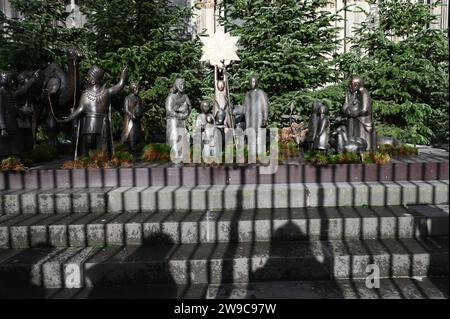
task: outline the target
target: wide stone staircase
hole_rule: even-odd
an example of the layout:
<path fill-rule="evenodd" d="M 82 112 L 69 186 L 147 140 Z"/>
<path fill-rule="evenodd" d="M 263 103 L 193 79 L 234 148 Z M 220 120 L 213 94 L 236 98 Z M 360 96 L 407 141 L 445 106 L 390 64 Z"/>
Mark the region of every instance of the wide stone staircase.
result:
<path fill-rule="evenodd" d="M 24 296 L 40 298 L 93 298 L 100 297 L 123 298 L 131 297 L 146 298 L 369 298 L 448 298 L 448 237 L 449 225 L 448 170 L 444 180 L 362 181 L 264 183 L 193 185 L 154 185 L 122 187 L 77 187 L 0 189 L 0 298 L 10 298 Z M 366 282 L 371 275 L 380 278 L 380 289 L 370 287 Z"/>

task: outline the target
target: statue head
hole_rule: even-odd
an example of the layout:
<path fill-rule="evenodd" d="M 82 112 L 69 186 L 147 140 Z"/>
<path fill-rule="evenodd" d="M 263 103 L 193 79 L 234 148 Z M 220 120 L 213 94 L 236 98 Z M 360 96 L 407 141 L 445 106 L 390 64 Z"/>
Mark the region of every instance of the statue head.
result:
<path fill-rule="evenodd" d="M 252 76 L 250 79 L 249 83 L 251 88 L 252 89 L 256 89 L 258 86 L 258 78 L 256 76 Z"/>
<path fill-rule="evenodd" d="M 100 84 L 102 82 L 104 74 L 104 72 L 99 66 L 95 65 L 88 70 L 86 78 L 89 84 L 92 85 Z"/>
<path fill-rule="evenodd" d="M 17 77 L 17 84 L 22 86 L 23 85 L 27 83 L 28 81 L 32 76 L 32 72 L 30 71 L 24 71 L 20 73 L 19 74 Z"/>
<path fill-rule="evenodd" d="M 138 95 L 139 93 L 140 88 L 139 83 L 135 82 L 134 82 L 129 85 L 129 92 L 133 94 Z"/>
<path fill-rule="evenodd" d="M 0 71 L 0 87 L 4 87 L 8 88 L 10 86 L 11 82 L 11 76 L 9 72 L 4 71 Z"/>
<path fill-rule="evenodd" d="M 224 91 L 225 87 L 225 82 L 223 80 L 219 80 L 217 83 L 217 87 L 219 91 Z"/>
<path fill-rule="evenodd" d="M 201 112 L 205 114 L 210 113 L 211 107 L 210 103 L 207 101 L 203 100 L 200 105 Z"/>
<path fill-rule="evenodd" d="M 324 115 L 328 113 L 328 109 L 325 105 L 321 104 L 320 105 L 318 108 L 318 115 Z"/>
<path fill-rule="evenodd" d="M 66 53 L 68 59 L 79 61 L 85 58 L 84 54 L 79 49 L 75 48 L 63 48 L 62 51 Z"/>
<path fill-rule="evenodd" d="M 209 124 L 214 124 L 215 120 L 214 122 L 214 118 L 212 114 L 208 114 L 206 117 L 206 122 Z"/>
<path fill-rule="evenodd" d="M 183 93 L 184 91 L 185 86 L 185 82 L 183 78 L 177 78 L 175 81 L 171 91 L 173 93 Z"/>
<path fill-rule="evenodd" d="M 349 89 L 351 93 L 354 93 L 364 87 L 364 82 L 363 78 L 362 78 L 358 76 L 353 76 L 350 81 L 349 84 Z"/>
<path fill-rule="evenodd" d="M 319 115 L 319 110 L 323 104 L 319 101 L 315 101 L 314 103 L 313 101 L 312 108 L 312 113 L 314 114 Z"/>

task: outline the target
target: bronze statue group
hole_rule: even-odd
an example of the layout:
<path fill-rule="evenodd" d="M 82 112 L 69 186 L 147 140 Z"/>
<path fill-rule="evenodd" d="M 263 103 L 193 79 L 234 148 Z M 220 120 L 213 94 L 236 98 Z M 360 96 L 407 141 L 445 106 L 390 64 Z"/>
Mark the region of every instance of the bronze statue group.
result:
<path fill-rule="evenodd" d="M 58 123 L 68 135 L 72 135 L 72 140 L 75 145 L 75 158 L 80 155 L 88 155 L 90 150 L 102 150 L 110 156 L 114 153 L 111 124 L 111 98 L 123 90 L 128 78 L 128 67 L 124 68 L 116 85 L 108 87 L 103 83 L 104 71 L 98 66 L 94 65 L 89 69 L 85 78 L 84 90 L 80 91 L 79 62 L 84 56 L 78 49 L 64 49 L 67 56 L 67 71 L 52 63 L 35 72 L 23 72 L 18 75 L 16 90 L 12 90 L 12 77 L 8 72 L 0 71 L 0 157 L 16 155 L 33 148 L 35 142 L 38 124 L 43 124 L 51 147 L 57 144 Z M 237 128 L 254 130 L 259 155 L 263 131 L 268 125 L 269 99 L 266 93 L 258 87 L 258 80 L 255 75 L 250 78 L 250 90 L 246 93 L 242 106 L 234 107 L 230 101 L 228 79 L 225 66 L 222 68 L 215 66 L 215 89 L 213 106 L 207 101 L 202 101 L 200 105 L 201 112 L 195 122 L 195 130 L 200 133 L 202 150 L 210 155 L 217 151 L 217 139 L 224 136 L 226 132 Z M 334 133 L 334 149 L 338 152 L 355 152 L 374 151 L 377 147 L 377 139 L 374 125 L 370 95 L 365 88 L 362 78 L 355 76 L 349 82 L 342 111 L 347 119 L 345 127 L 339 127 Z M 177 77 L 166 99 L 166 141 L 176 153 L 180 138 L 178 131 L 186 129 L 186 121 L 192 109 L 190 99 L 185 93 L 185 80 Z M 143 115 L 143 105 L 139 93 L 139 83 L 130 83 L 129 94 L 125 99 L 123 108 L 124 116 L 121 140 L 133 152 L 141 137 L 141 119 Z M 307 148 L 325 152 L 330 151 L 330 121 L 327 115 L 327 108 L 319 102 L 315 102 L 309 121 L 305 144 Z"/>

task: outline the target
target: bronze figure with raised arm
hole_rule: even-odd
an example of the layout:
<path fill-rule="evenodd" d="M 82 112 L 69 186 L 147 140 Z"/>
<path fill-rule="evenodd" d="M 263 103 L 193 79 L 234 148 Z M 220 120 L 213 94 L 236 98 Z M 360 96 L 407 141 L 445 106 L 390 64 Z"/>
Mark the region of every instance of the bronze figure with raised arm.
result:
<path fill-rule="evenodd" d="M 94 65 L 89 70 L 86 77 L 87 83 L 87 87 L 81 96 L 79 104 L 74 112 L 59 122 L 68 122 L 79 119 L 79 133 L 77 139 L 77 144 L 80 150 L 80 154 L 87 156 L 90 150 L 101 150 L 105 152 L 110 156 L 112 155 L 112 142 L 110 111 L 110 103 L 111 97 L 119 93 L 123 90 L 126 81 L 128 77 L 128 65 L 123 70 L 118 83 L 108 89 L 103 83 L 104 71 L 98 66 Z"/>

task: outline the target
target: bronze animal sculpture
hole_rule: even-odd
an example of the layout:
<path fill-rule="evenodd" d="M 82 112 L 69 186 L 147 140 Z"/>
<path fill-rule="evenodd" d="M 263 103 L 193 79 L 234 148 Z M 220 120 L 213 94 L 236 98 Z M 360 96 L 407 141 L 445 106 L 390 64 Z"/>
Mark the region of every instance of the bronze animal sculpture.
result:
<path fill-rule="evenodd" d="M 360 138 L 349 138 L 347 134 L 346 126 L 341 126 L 337 128 L 335 133 L 336 137 L 336 151 L 340 153 L 347 152 L 352 153 L 356 153 L 360 154 L 366 151 L 367 147 L 367 143 L 364 139 Z"/>
<path fill-rule="evenodd" d="M 63 70 L 60 66 L 55 63 L 50 63 L 40 71 L 40 75 L 33 87 L 33 91 L 41 93 L 40 101 L 35 110 L 36 114 L 33 122 L 33 135 L 36 136 L 37 127 L 41 121 L 48 136 L 48 144 L 55 147 L 58 143 L 57 136 L 59 129 L 56 118 L 62 118 L 69 115 L 78 105 L 81 90 L 79 70 L 79 63 L 84 58 L 84 54 L 79 50 L 75 48 L 66 48 L 61 50 L 66 53 L 67 61 L 67 71 Z M 66 124 L 62 129 L 70 136 L 73 132 L 73 125 Z"/>

